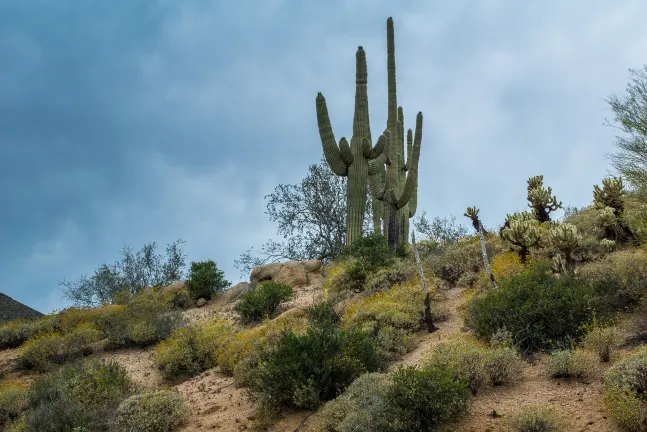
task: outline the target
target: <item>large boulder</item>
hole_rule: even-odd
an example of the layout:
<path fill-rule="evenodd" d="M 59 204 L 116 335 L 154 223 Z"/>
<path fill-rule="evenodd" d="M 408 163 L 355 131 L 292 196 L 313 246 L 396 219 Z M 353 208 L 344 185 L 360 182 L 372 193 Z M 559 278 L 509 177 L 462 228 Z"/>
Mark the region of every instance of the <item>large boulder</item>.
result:
<path fill-rule="evenodd" d="M 320 282 L 322 277 L 320 271 L 322 264 L 321 260 L 315 260 L 297 261 L 292 261 L 281 263 L 274 263 L 258 266 L 253 269 L 250 276 L 250 280 L 252 283 L 256 282 L 273 281 L 289 285 L 294 288 L 298 288 L 314 284 Z"/>

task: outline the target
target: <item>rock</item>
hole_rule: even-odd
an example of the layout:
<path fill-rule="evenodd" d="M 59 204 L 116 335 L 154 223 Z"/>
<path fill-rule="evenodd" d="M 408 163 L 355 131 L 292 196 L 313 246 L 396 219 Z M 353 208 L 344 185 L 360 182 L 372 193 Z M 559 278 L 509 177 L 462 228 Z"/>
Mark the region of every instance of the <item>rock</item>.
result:
<path fill-rule="evenodd" d="M 249 282 L 241 282 L 233 286 L 223 293 L 220 297 L 220 301 L 226 304 L 236 301 L 240 296 L 249 290 Z"/>
<path fill-rule="evenodd" d="M 205 305 L 206 303 L 206 299 L 202 298 L 201 298 L 197 300 L 196 305 L 197 307 L 201 307 Z"/>
<path fill-rule="evenodd" d="M 274 281 L 289 285 L 294 288 L 297 288 L 315 283 L 321 279 L 320 269 L 322 264 L 320 260 L 309 260 L 305 261 L 292 261 L 281 263 L 274 263 L 258 266 L 253 269 L 250 276 L 250 281 L 255 282 Z"/>

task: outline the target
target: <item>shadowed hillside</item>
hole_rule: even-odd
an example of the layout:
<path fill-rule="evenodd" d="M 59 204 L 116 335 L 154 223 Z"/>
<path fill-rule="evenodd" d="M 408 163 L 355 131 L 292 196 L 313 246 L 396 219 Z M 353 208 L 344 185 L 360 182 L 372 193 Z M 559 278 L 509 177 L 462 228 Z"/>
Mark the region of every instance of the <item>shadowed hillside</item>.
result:
<path fill-rule="evenodd" d="M 21 303 L 2 293 L 0 293 L 0 323 L 4 323 L 13 320 L 24 318 L 26 319 L 39 318 L 43 316 L 43 314 Z"/>

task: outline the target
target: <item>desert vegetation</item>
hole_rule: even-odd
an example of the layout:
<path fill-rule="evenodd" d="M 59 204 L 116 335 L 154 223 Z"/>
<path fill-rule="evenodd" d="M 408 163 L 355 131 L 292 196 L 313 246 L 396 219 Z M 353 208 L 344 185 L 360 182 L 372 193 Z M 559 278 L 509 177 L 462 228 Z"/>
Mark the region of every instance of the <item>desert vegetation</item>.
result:
<path fill-rule="evenodd" d="M 39 318 L 14 320 L 0 325 L 0 349 L 15 354 L 15 362 L 0 377 L 0 423 L 9 431 L 151 431 L 172 431 L 204 425 L 197 418 L 234 405 L 224 398 L 203 411 L 192 409 L 192 400 L 180 389 L 216 376 L 220 388 L 200 389 L 205 399 L 229 388 L 244 389 L 255 409 L 243 427 L 266 429 L 292 414 L 304 417 L 297 427 L 326 432 L 368 431 L 385 432 L 456 430 L 470 415 L 472 406 L 497 391 L 509 396 L 527 380 L 527 374 L 542 368 L 535 378 L 544 386 L 599 385 L 605 409 L 620 428 L 643 432 L 647 423 L 647 319 L 647 214 L 644 133 L 647 128 L 647 106 L 633 97 L 608 100 L 627 137 L 620 139 L 613 163 L 620 175 L 591 186 L 591 206 L 568 210 L 560 220 L 562 202 L 539 174 L 529 177 L 525 185 L 528 211 L 507 214 L 498 230 L 483 227 L 477 206 L 466 207 L 465 214 L 474 230 L 457 223 L 455 217 L 429 219 L 417 211 L 419 158 L 422 144 L 423 113 L 416 115 L 415 130 L 404 131 L 404 114 L 396 99 L 393 19 L 387 19 L 388 115 L 386 128 L 373 144 L 368 123 L 366 54 L 361 46 L 356 53 L 356 104 L 352 138 L 336 141 L 323 94 L 316 95 L 316 111 L 324 158 L 299 185 L 281 185 L 269 196 L 268 213 L 287 243 L 269 242 L 256 257 L 251 249 L 236 262 L 244 272 L 282 260 L 321 260 L 323 280 L 313 281 L 293 268 L 235 288 L 213 260 L 191 262 L 187 271 L 181 240 L 167 246 L 165 259 L 151 242 L 136 253 L 126 246 L 118 263 L 100 266 L 92 276 L 61 284 L 72 307 Z M 568 420 L 555 407 L 507 406 L 505 419 L 493 426 L 522 432 L 563 430 Z M 148 387 L 136 382 L 125 365 L 105 359 L 125 357 L 133 352 L 145 353 L 149 368 L 142 381 L 151 381 Z M 647 75 L 639 70 L 628 90 L 630 94 L 645 94 Z M 415 229 L 420 237 L 416 243 L 410 240 Z"/>

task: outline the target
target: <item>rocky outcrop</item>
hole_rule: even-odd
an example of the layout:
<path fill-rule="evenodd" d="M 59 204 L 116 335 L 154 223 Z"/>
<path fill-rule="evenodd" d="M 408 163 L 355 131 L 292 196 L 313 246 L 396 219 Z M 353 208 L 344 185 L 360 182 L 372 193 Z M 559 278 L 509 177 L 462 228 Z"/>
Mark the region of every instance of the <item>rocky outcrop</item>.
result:
<path fill-rule="evenodd" d="M 321 260 L 308 260 L 304 261 L 292 261 L 281 263 L 274 263 L 258 266 L 253 269 L 250 276 L 250 280 L 253 284 L 255 282 L 274 281 L 289 285 L 294 288 L 298 288 L 319 283 L 321 282 L 322 276 L 320 271 L 322 264 Z"/>

